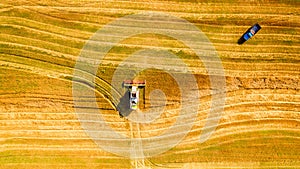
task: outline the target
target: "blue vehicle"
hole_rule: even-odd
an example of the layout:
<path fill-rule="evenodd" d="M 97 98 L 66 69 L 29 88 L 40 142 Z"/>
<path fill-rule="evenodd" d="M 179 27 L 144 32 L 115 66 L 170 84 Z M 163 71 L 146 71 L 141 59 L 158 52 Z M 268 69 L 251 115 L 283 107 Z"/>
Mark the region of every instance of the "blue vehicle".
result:
<path fill-rule="evenodd" d="M 256 24 L 249 28 L 242 36 L 238 41 L 238 44 L 242 44 L 248 40 L 258 32 L 261 28 L 261 27 L 257 22 Z"/>

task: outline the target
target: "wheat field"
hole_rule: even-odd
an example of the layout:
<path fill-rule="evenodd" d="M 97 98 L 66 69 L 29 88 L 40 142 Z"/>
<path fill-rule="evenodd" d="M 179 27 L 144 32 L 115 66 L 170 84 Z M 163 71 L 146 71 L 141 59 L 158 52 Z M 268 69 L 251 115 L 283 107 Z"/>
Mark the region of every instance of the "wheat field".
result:
<path fill-rule="evenodd" d="M 199 28 L 207 37 L 214 46 L 222 62 L 226 81 L 226 99 L 223 113 L 216 129 L 209 139 L 201 144 L 198 140 L 210 109 L 211 97 L 209 77 L 202 64 L 185 46 L 174 39 L 148 34 L 129 38 L 111 50 L 107 57 L 107 62 L 103 63 L 97 73 L 98 92 L 96 96 L 98 107 L 102 112 L 107 124 L 119 133 L 129 137 L 131 131 L 127 118 L 121 118 L 113 103 L 113 97 L 107 91 L 111 90 L 112 77 L 119 63 L 130 54 L 140 49 L 158 47 L 166 48 L 179 56 L 189 66 L 193 68 L 201 97 L 201 102 L 196 121 L 188 135 L 175 147 L 159 155 L 143 159 L 143 167 L 156 168 L 300 168 L 300 162 L 300 0 L 261 0 L 257 1 L 209 0 L 150 0 L 128 0 L 124 1 L 110 0 L 105 1 L 89 0 L 59 1 L 41 0 L 1 0 L 0 5 L 0 168 L 29 168 L 137 168 L 133 160 L 106 151 L 98 147 L 82 127 L 75 112 L 74 101 L 72 90 L 73 71 L 82 49 L 95 32 L 116 19 L 124 16 L 144 12 L 161 12 L 185 19 Z M 158 88 L 166 94 L 168 109 L 179 108 L 181 93 L 178 93 L 177 85 L 168 74 L 156 69 L 149 69 L 137 77 L 146 80 L 149 85 L 145 90 L 145 108 L 149 108 L 150 92 Z M 166 130 L 175 123 L 178 113 L 163 113 L 158 120 L 150 124 L 141 124 L 139 128 L 141 137 L 145 138 L 157 135 Z M 243 45 L 238 45 L 237 41 L 246 30 L 257 22 L 263 27 L 257 34 Z"/>

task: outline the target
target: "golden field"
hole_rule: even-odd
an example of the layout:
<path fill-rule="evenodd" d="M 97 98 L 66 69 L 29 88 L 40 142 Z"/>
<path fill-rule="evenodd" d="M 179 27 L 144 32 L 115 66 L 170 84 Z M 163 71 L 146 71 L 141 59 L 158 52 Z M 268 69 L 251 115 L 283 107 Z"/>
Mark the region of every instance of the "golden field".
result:
<path fill-rule="evenodd" d="M 118 1 L 114 0 L 104 1 L 80 0 L 55 1 L 45 0 L 5 0 L 0 2 L 0 168 L 126 168 L 136 168 L 132 160 L 107 152 L 98 147 L 82 128 L 75 112 L 72 85 L 73 70 L 81 50 L 92 35 L 105 25 L 123 16 L 150 11 L 161 12 L 185 19 L 198 27 L 208 38 L 214 46 L 223 64 L 226 82 L 226 98 L 224 112 L 213 135 L 204 143 L 197 142 L 210 109 L 211 98 L 209 77 L 201 62 L 197 61 L 190 50 L 176 40 L 151 34 L 141 35 L 127 39 L 111 50 L 107 57 L 107 63 L 101 65 L 97 74 L 99 78 L 99 90 L 96 95 L 99 108 L 103 113 L 103 117 L 113 129 L 129 137 L 131 132 L 128 120 L 121 118 L 112 103 L 113 98 L 106 91 L 110 89 L 111 78 L 118 65 L 130 54 L 143 48 L 160 47 L 165 48 L 180 56 L 188 66 L 196 70 L 194 73 L 201 96 L 201 103 L 196 121 L 188 135 L 176 146 L 163 154 L 145 159 L 145 167 L 158 168 L 300 168 L 300 28 L 300 0 L 263 0 L 250 2 L 227 0 L 200 0 L 192 1 L 184 0 L 162 1 L 154 0 Z M 156 69 L 149 69 L 136 77 L 147 80 L 147 86 L 145 90 L 145 109 L 150 107 L 149 99 L 150 92 L 158 88 L 166 94 L 168 109 L 179 108 L 181 93 L 178 93 L 178 85 L 168 74 Z M 157 135 L 169 128 L 176 120 L 178 113 L 163 113 L 158 120 L 150 124 L 139 124 L 140 134 L 144 138 Z M 258 22 L 263 28 L 251 39 L 241 46 L 236 42 L 248 28 Z"/>

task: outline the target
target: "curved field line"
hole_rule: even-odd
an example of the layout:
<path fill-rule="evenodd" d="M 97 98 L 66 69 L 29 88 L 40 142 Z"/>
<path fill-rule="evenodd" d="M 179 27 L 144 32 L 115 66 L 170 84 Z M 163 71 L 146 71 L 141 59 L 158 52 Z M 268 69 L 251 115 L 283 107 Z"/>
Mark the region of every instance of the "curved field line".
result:
<path fill-rule="evenodd" d="M 23 29 L 22 28 L 30 31 L 31 32 L 36 33 L 40 33 L 53 36 L 56 37 L 62 38 L 75 41 L 78 42 L 85 42 L 85 40 L 84 39 L 80 39 L 76 37 L 73 37 L 67 36 L 63 34 L 59 34 L 50 32 L 47 30 L 48 31 L 41 30 L 27 26 L 20 25 L 16 24 L 3 23 L 0 25 L 4 26 L 8 26 L 19 29 Z"/>
<path fill-rule="evenodd" d="M 84 40 L 84 38 L 79 38 L 80 36 L 83 37 L 88 37 L 92 35 L 90 32 L 88 32 L 81 30 L 70 29 L 68 28 L 57 26 L 58 25 L 49 24 L 30 19 L 20 17 L 10 16 L 0 16 L 1 22 L 4 22 L 0 25 L 7 24 L 18 26 L 22 26 L 26 27 L 31 30 L 43 33 L 61 37 L 62 38 L 66 38 L 76 40 Z M 61 31 L 64 33 L 53 33 L 55 29 L 57 31 Z M 39 27 L 43 26 L 44 28 L 43 30 Z M 32 25 L 39 25 L 34 27 Z"/>
<path fill-rule="evenodd" d="M 68 19 L 68 20 L 65 18 L 61 18 L 57 16 L 54 16 L 48 13 L 44 13 L 40 11 L 28 8 L 24 8 L 23 6 L 18 8 L 23 9 L 30 11 L 28 12 L 36 13 L 42 16 L 54 19 L 55 20 L 57 20 L 65 22 L 80 24 L 85 24 L 91 26 L 99 27 L 100 25 L 95 23 L 84 21 L 86 22 L 82 21 L 74 20 Z"/>
<path fill-rule="evenodd" d="M 47 70 L 35 67 L 23 65 L 24 64 L 19 64 L 15 63 L 7 62 L 0 61 L 0 65 L 7 65 L 11 67 L 20 68 L 26 71 L 29 71 L 33 73 L 39 74 L 44 76 L 48 76 L 54 78 L 56 78 L 61 80 L 70 81 L 64 78 L 65 77 L 72 77 L 72 75 L 63 73 L 58 73 L 54 71 Z M 106 82 L 98 77 L 95 77 L 96 82 L 95 86 L 101 91 L 99 91 L 89 86 L 83 84 L 85 83 L 78 82 L 76 83 L 80 83 L 80 84 L 90 88 L 96 92 L 98 92 L 105 97 L 106 96 L 110 97 L 107 99 L 112 106 L 113 107 L 116 109 L 116 107 L 118 100 L 114 100 L 114 98 L 112 98 L 111 91 L 115 91 L 116 94 L 117 93 L 116 90 L 113 90 L 112 86 L 111 86 Z M 86 74 L 85 75 L 81 77 L 87 76 L 94 76 L 92 75 L 91 75 L 86 72 L 80 71 L 82 74 Z M 83 79 L 76 77 L 77 78 L 82 80 L 85 81 L 85 79 Z"/>
<path fill-rule="evenodd" d="M 76 59 L 74 55 L 72 55 L 68 54 L 55 51 L 39 47 L 28 45 L 17 43 L 10 42 L 6 42 L 0 41 L 0 44 L 3 44 L 13 46 L 17 46 L 23 48 L 30 48 L 38 51 L 42 51 L 47 53 L 53 56 L 62 56 L 62 55 L 68 58 L 72 58 L 70 59 L 74 60 Z"/>
<path fill-rule="evenodd" d="M 14 40 L 12 41 L 22 40 L 23 43 L 18 42 L 17 44 L 25 45 L 26 47 L 30 47 L 31 48 L 36 47 L 36 49 L 45 50 L 46 50 L 45 52 L 53 51 L 54 52 L 59 52 L 58 49 L 54 50 L 55 49 L 50 49 L 52 46 L 56 48 L 59 47 L 69 50 L 75 50 L 79 51 L 77 52 L 78 54 L 80 49 L 68 46 L 65 44 L 61 44 L 50 42 L 48 41 L 35 38 L 30 38 L 22 36 L 7 34 L 2 34 L 0 37 L 2 36 L 6 36 L 4 37 L 9 39 L 7 40 L 10 41 L 9 38 L 13 38 Z M 26 41 L 30 41 L 31 45 L 33 42 L 33 44 L 37 43 L 42 46 L 47 45 L 47 47 L 39 47 L 26 44 L 24 44 L 25 42 Z M 76 55 L 71 58 L 70 56 L 70 59 L 75 60 Z M 11 43 L 15 43 L 17 42 L 13 42 Z M 7 43 L 7 41 L 4 42 Z M 66 55 L 69 56 L 71 55 Z"/>

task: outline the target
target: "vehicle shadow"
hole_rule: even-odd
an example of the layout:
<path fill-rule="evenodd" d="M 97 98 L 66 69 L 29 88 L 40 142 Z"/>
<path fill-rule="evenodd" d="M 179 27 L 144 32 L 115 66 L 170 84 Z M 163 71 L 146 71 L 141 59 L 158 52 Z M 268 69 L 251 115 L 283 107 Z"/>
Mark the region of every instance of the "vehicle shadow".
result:
<path fill-rule="evenodd" d="M 238 41 L 236 42 L 240 45 L 243 44 L 246 40 L 242 37 L 244 36 L 240 37 Z"/>
<path fill-rule="evenodd" d="M 128 91 L 127 90 L 123 96 L 122 96 L 118 105 L 117 106 L 117 110 L 119 113 L 120 117 L 125 117 L 129 116 L 132 111 L 130 108 L 130 103 L 129 105 L 130 99 L 130 92 Z"/>

